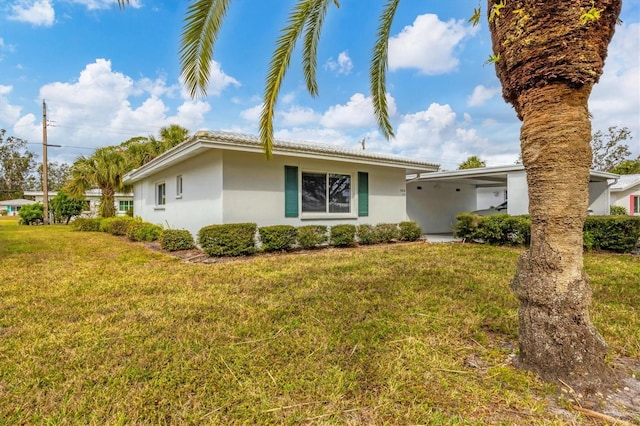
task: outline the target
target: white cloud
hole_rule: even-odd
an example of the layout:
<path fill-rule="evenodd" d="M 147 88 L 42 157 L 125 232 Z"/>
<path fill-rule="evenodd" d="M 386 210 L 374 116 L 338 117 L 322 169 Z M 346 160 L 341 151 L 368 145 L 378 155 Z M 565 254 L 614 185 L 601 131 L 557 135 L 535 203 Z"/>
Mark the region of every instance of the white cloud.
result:
<path fill-rule="evenodd" d="M 471 107 L 480 106 L 484 104 L 487 101 L 502 92 L 499 87 L 486 87 L 483 85 L 479 85 L 474 88 L 474 90 L 472 94 L 467 101 L 467 105 Z"/>
<path fill-rule="evenodd" d="M 638 52 L 638 40 L 640 40 L 640 23 L 624 24 L 616 26 L 616 32 L 610 45 L 603 74 L 599 82 L 594 88 L 589 103 L 590 111 L 593 116 L 593 131 L 600 130 L 604 131 L 611 126 L 627 127 L 631 130 L 634 142 L 640 139 L 640 58 Z M 636 142 L 629 145 L 635 155 L 640 155 L 640 145 Z"/>
<path fill-rule="evenodd" d="M 243 110 L 240 114 L 243 119 L 252 122 L 256 123 L 260 120 L 259 119 L 262 109 L 263 104 L 260 104 L 255 106 L 248 109 Z"/>
<path fill-rule="evenodd" d="M 418 15 L 413 24 L 405 27 L 398 35 L 392 36 L 389 40 L 388 52 L 389 70 L 395 70 L 405 68 L 418 68 L 422 74 L 431 75 L 446 73 L 454 70 L 458 67 L 459 61 L 455 56 L 455 50 L 463 39 L 476 33 L 478 28 L 464 26 L 462 21 L 451 20 L 447 22 L 440 21 L 437 15 L 431 14 Z"/>
<path fill-rule="evenodd" d="M 88 10 L 92 10 L 107 9 L 112 7 L 116 4 L 116 0 L 67 0 L 72 3 L 79 4 L 85 6 Z M 127 6 L 127 7 L 140 8 L 141 6 L 141 0 L 131 0 Z"/>
<path fill-rule="evenodd" d="M 210 66 L 210 70 L 207 91 L 207 95 L 212 96 L 218 96 L 229 86 L 233 86 L 238 87 L 242 84 L 234 78 L 224 73 L 219 63 L 212 60 Z M 191 98 L 185 88 L 183 95 L 184 99 Z"/>
<path fill-rule="evenodd" d="M 55 21 L 55 12 L 50 0 L 18 0 L 11 7 L 11 12 L 8 17 L 9 19 L 21 22 L 29 23 L 36 26 L 51 26 Z"/>
<path fill-rule="evenodd" d="M 20 106 L 10 104 L 7 96 L 13 91 L 13 86 L 0 85 L 0 123 L 4 126 L 8 127 L 14 123 L 19 118 L 21 110 Z"/>
<path fill-rule="evenodd" d="M 48 132 L 49 140 L 64 147 L 83 147 L 88 149 L 82 150 L 70 148 L 56 149 L 51 155 L 59 155 L 57 161 L 73 161 L 78 154 L 91 154 L 91 149 L 102 146 L 118 144 L 131 137 L 141 135 L 157 134 L 160 128 L 172 124 L 179 124 L 193 131 L 198 130 L 205 120 L 205 115 L 211 108 L 209 103 L 199 100 L 182 99 L 173 108 L 167 102 L 167 97 L 179 87 L 178 83 L 168 87 L 164 78 L 155 79 L 143 78 L 137 81 L 117 71 L 113 71 L 109 60 L 98 59 L 93 63 L 88 64 L 80 73 L 76 81 L 50 83 L 40 88 L 38 99 L 46 99 L 48 107 L 48 117 L 53 123 Z M 13 112 L 14 135 L 30 140 L 39 140 L 41 136 L 41 124 L 34 114 L 27 114 L 19 118 Z M 8 86 L 0 86 L 0 98 L 4 104 L 6 95 L 10 93 Z"/>
<path fill-rule="evenodd" d="M 324 68 L 335 72 L 339 75 L 349 75 L 353 67 L 353 63 L 349 56 L 347 51 L 342 51 L 344 52 L 339 53 L 337 62 L 331 57 L 325 64 Z"/>
<path fill-rule="evenodd" d="M 377 124 L 373 110 L 372 97 L 366 97 L 360 93 L 355 93 L 345 105 L 336 105 L 329 108 L 324 114 L 320 122 L 324 126 L 330 128 L 352 128 L 377 126 Z M 387 94 L 387 102 L 389 115 L 393 117 L 396 113 L 396 106 L 394 98 Z"/>
<path fill-rule="evenodd" d="M 304 107 L 295 105 L 290 108 L 286 111 L 279 113 L 279 116 L 282 117 L 282 125 L 287 126 L 299 126 L 309 124 L 318 123 L 320 120 L 320 115 L 315 112 L 312 108 L 308 107 Z"/>

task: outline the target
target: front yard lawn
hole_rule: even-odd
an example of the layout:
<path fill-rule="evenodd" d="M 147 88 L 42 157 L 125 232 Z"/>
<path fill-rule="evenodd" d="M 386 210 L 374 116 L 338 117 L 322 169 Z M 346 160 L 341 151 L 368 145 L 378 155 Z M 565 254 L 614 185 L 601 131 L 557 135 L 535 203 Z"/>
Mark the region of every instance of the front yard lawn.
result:
<path fill-rule="evenodd" d="M 15 221 L 1 220 L 0 229 L 0 424 L 498 424 L 571 424 L 586 421 L 583 415 L 570 409 L 570 394 L 565 404 L 552 397 L 558 389 L 511 365 L 517 344 L 517 302 L 508 286 L 520 249 L 463 244 L 413 243 L 253 257 L 216 264 L 193 264 L 104 233 L 71 232 L 66 226 L 17 226 Z M 585 263 L 595 291 L 591 317 L 611 347 L 610 361 L 640 358 L 640 259 L 635 255 L 586 254 Z"/>

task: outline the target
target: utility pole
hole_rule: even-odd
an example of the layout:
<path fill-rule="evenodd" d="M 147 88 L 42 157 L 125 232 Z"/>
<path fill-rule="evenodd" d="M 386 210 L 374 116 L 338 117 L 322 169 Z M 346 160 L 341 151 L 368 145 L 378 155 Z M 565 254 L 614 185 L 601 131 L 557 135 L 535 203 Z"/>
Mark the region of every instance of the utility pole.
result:
<path fill-rule="evenodd" d="M 46 107 L 46 103 L 43 98 L 43 116 L 42 120 L 43 132 L 43 159 L 42 168 L 43 202 L 43 224 L 45 225 L 49 224 L 48 199 L 48 177 L 47 170 L 48 166 L 47 149 L 47 128 Z"/>
<path fill-rule="evenodd" d="M 48 163 L 47 148 L 51 146 L 52 147 L 61 147 L 61 145 L 52 145 L 47 143 L 47 127 L 48 125 L 47 120 L 46 103 L 43 98 L 43 115 L 42 119 L 43 133 L 43 152 L 42 175 L 43 197 L 43 224 L 49 224 L 49 211 L 48 188 Z"/>

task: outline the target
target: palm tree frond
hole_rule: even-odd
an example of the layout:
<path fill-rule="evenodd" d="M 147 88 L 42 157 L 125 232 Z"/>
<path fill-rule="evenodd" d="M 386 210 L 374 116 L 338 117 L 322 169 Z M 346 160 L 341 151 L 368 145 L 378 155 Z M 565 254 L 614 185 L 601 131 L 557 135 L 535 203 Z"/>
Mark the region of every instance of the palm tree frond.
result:
<path fill-rule="evenodd" d="M 127 5 L 129 4 L 129 0 L 118 0 L 118 4 L 119 8 L 123 8 Z"/>
<path fill-rule="evenodd" d="M 303 70 L 308 91 L 314 97 L 318 95 L 318 87 L 316 79 L 317 59 L 317 49 L 324 20 L 329 5 L 333 0 L 316 0 L 311 9 L 307 20 L 304 40 L 303 59 Z"/>
<path fill-rule="evenodd" d="M 300 0 L 292 10 L 289 17 L 289 25 L 283 29 L 281 34 L 276 43 L 276 47 L 271 60 L 266 80 L 263 106 L 260 119 L 260 134 L 264 152 L 267 158 L 271 158 L 272 154 L 273 138 L 273 120 L 275 107 L 282 82 L 289 66 L 292 53 L 295 48 L 295 45 L 303 30 L 307 22 L 311 11 L 317 0 Z"/>
<path fill-rule="evenodd" d="M 198 0 L 189 6 L 185 19 L 185 24 L 183 30 L 180 51 L 181 72 L 186 86 L 192 98 L 196 97 L 199 93 L 205 96 L 210 74 L 210 66 L 213 55 L 213 48 L 216 41 L 231 0 Z"/>
<path fill-rule="evenodd" d="M 386 139 L 394 136 L 393 129 L 390 123 L 386 98 L 386 72 L 388 64 L 388 42 L 392 24 L 399 1 L 400 0 L 389 0 L 380 18 L 380 23 L 377 35 L 377 40 L 374 47 L 370 70 L 370 82 L 374 111 L 379 127 Z"/>

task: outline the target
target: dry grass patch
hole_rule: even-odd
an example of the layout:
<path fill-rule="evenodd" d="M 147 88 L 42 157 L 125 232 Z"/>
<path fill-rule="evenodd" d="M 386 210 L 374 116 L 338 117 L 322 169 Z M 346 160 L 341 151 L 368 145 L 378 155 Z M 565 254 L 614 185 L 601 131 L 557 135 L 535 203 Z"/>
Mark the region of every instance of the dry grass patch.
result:
<path fill-rule="evenodd" d="M 0 402 L 0 424 L 299 424 L 566 424 L 567 418 L 550 410 L 547 398 L 556 389 L 511 366 L 517 331 L 516 301 L 508 286 L 519 250 L 483 246 L 421 243 L 262 257 L 213 265 L 191 264 L 106 234 L 71 232 L 64 226 L 21 227 L 5 220 L 0 223 Z M 588 255 L 586 263 L 595 288 L 594 319 L 612 348 L 612 356 L 640 357 L 640 321 L 635 305 L 639 290 L 628 279 L 640 273 L 638 259 L 631 256 Z"/>

